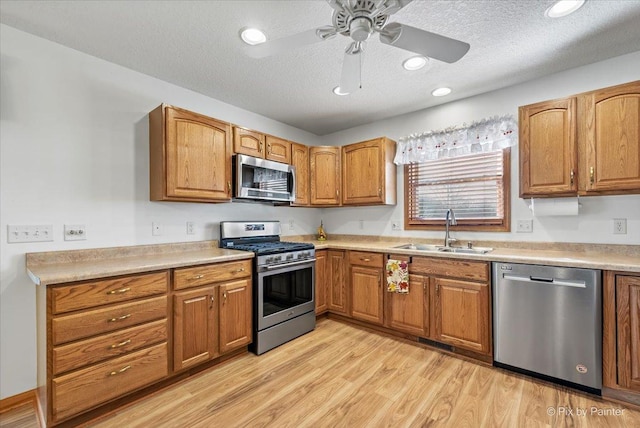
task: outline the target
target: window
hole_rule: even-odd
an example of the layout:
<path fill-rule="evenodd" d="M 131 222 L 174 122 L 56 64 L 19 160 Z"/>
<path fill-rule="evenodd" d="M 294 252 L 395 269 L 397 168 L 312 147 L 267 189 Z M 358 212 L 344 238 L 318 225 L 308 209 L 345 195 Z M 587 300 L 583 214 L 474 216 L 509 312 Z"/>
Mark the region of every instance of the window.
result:
<path fill-rule="evenodd" d="M 452 208 L 458 221 L 454 229 L 463 230 L 510 231 L 510 149 L 505 149 L 500 151 L 481 153 L 452 158 L 447 158 L 405 165 L 405 224 L 407 229 L 442 229 L 447 209 Z"/>

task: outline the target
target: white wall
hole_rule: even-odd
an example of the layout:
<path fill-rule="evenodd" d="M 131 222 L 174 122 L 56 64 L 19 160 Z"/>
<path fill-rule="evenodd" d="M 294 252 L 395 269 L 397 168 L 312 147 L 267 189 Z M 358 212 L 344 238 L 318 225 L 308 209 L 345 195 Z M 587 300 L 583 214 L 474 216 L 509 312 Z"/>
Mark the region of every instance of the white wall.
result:
<path fill-rule="evenodd" d="M 640 51 L 634 53 L 559 73 L 500 90 L 453 102 L 436 107 L 353 128 L 323 137 L 322 144 L 340 145 L 364 140 L 384 135 L 396 140 L 413 133 L 444 129 L 451 126 L 457 126 L 494 115 L 512 114 L 517 118 L 518 106 L 579 93 L 640 79 Z M 587 197 L 580 198 L 581 206 L 579 216 L 563 217 L 533 217 L 526 201 L 518 197 L 519 175 L 517 147 L 512 152 L 511 177 L 511 203 L 512 233 L 454 232 L 452 236 L 464 240 L 498 240 L 603 243 L 640 245 L 640 195 L 625 196 Z M 404 192 L 403 169 L 398 167 L 398 204 L 392 207 L 324 209 L 321 215 L 328 233 L 400 236 L 431 238 L 444 238 L 441 232 L 391 231 L 391 221 L 404 221 L 403 196 Z M 533 219 L 533 234 L 514 233 L 517 219 Z M 613 218 L 626 218 L 628 233 L 624 235 L 613 235 Z M 363 219 L 363 229 L 359 228 Z"/>
<path fill-rule="evenodd" d="M 1 282 L 0 289 L 0 399 L 34 388 L 36 384 L 35 287 L 25 273 L 25 253 L 43 251 L 213 239 L 218 239 L 218 222 L 223 220 L 273 219 L 283 221 L 283 235 L 301 234 L 316 230 L 318 210 L 241 203 L 221 204 L 202 204 L 149 202 L 148 129 L 148 112 L 164 102 L 310 145 L 318 144 L 318 137 L 267 118 L 38 38 L 3 25 L 0 29 L 1 52 L 0 109 L 1 204 L 0 217 Z M 7 224 L 53 224 L 55 237 L 54 243 L 7 244 Z M 87 241 L 65 242 L 62 238 L 63 224 L 86 224 Z M 165 230 L 163 236 L 151 236 L 151 221 L 161 222 Z M 186 235 L 186 221 L 195 221 L 196 235 Z M 289 219 L 294 219 L 294 230 L 289 229 Z"/>
<path fill-rule="evenodd" d="M 402 173 L 398 174 L 400 195 L 397 207 L 319 209 L 274 207 L 258 204 L 199 204 L 150 202 L 148 179 L 148 136 L 147 113 L 164 101 L 168 103 L 310 145 L 351 143 L 384 134 L 395 139 L 413 132 L 442 128 L 496 114 L 515 113 L 519 105 L 637 79 L 640 68 L 640 54 L 629 55 L 503 90 L 338 133 L 321 138 L 261 116 L 1 25 L 0 30 L 0 269 L 0 399 L 34 388 L 36 383 L 35 287 L 26 275 L 24 254 L 30 252 L 211 239 L 218 239 L 217 224 L 220 220 L 262 218 L 283 220 L 285 235 L 314 233 L 321 217 L 329 233 L 350 233 L 435 237 L 442 233 L 391 232 L 390 220 L 402 219 Z M 583 198 L 583 213 L 579 218 L 534 220 L 534 234 L 458 234 L 473 239 L 519 239 L 640 244 L 640 200 L 638 196 L 602 198 Z M 55 242 L 28 244 L 7 244 L 7 224 L 54 224 Z M 66 224 L 86 224 L 88 240 L 67 243 L 62 240 L 62 225 Z M 612 217 L 627 217 L 629 234 L 613 236 L 609 234 Z M 512 198 L 513 218 L 527 218 L 531 216 L 515 192 Z M 164 235 L 155 237 L 151 235 L 152 220 L 164 225 Z M 196 235 L 186 235 L 186 221 L 196 222 Z M 517 176 L 517 155 L 511 175 Z M 294 219 L 294 230 L 288 228 L 288 219 Z M 358 229 L 361 218 L 365 222 L 362 230 Z"/>

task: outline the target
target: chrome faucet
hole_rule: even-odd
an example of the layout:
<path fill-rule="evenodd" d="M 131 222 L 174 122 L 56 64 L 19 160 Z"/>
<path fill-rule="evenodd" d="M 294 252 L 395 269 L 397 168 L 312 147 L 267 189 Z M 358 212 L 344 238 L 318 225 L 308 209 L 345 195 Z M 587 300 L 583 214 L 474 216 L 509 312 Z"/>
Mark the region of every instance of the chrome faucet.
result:
<path fill-rule="evenodd" d="M 457 223 L 453 209 L 449 208 L 447 211 L 445 219 L 445 229 L 444 248 L 450 248 L 450 243 L 456 241 L 456 239 L 450 237 L 449 229 L 450 225 L 456 226 Z"/>

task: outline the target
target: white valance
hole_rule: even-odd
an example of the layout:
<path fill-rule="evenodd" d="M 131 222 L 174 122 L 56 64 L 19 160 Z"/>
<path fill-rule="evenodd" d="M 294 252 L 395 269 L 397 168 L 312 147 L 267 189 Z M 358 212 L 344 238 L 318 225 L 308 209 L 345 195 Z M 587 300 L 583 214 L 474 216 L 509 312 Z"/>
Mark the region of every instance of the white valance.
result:
<path fill-rule="evenodd" d="M 501 117 L 497 116 L 483 119 L 468 125 L 464 124 L 460 127 L 455 126 L 441 130 L 409 135 L 400 139 L 396 149 L 395 164 L 407 164 L 416 163 L 448 157 L 457 157 L 475 153 L 496 151 L 517 145 L 518 135 L 517 123 L 513 116 L 509 115 Z"/>

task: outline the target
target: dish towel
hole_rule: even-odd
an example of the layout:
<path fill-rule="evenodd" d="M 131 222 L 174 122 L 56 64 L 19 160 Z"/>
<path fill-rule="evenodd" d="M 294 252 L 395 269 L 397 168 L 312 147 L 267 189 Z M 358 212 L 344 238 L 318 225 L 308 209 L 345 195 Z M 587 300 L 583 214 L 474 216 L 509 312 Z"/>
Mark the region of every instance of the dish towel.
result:
<path fill-rule="evenodd" d="M 387 278 L 387 292 L 404 293 L 409 293 L 409 278 L 408 265 L 407 261 L 389 259 L 386 264 Z"/>

